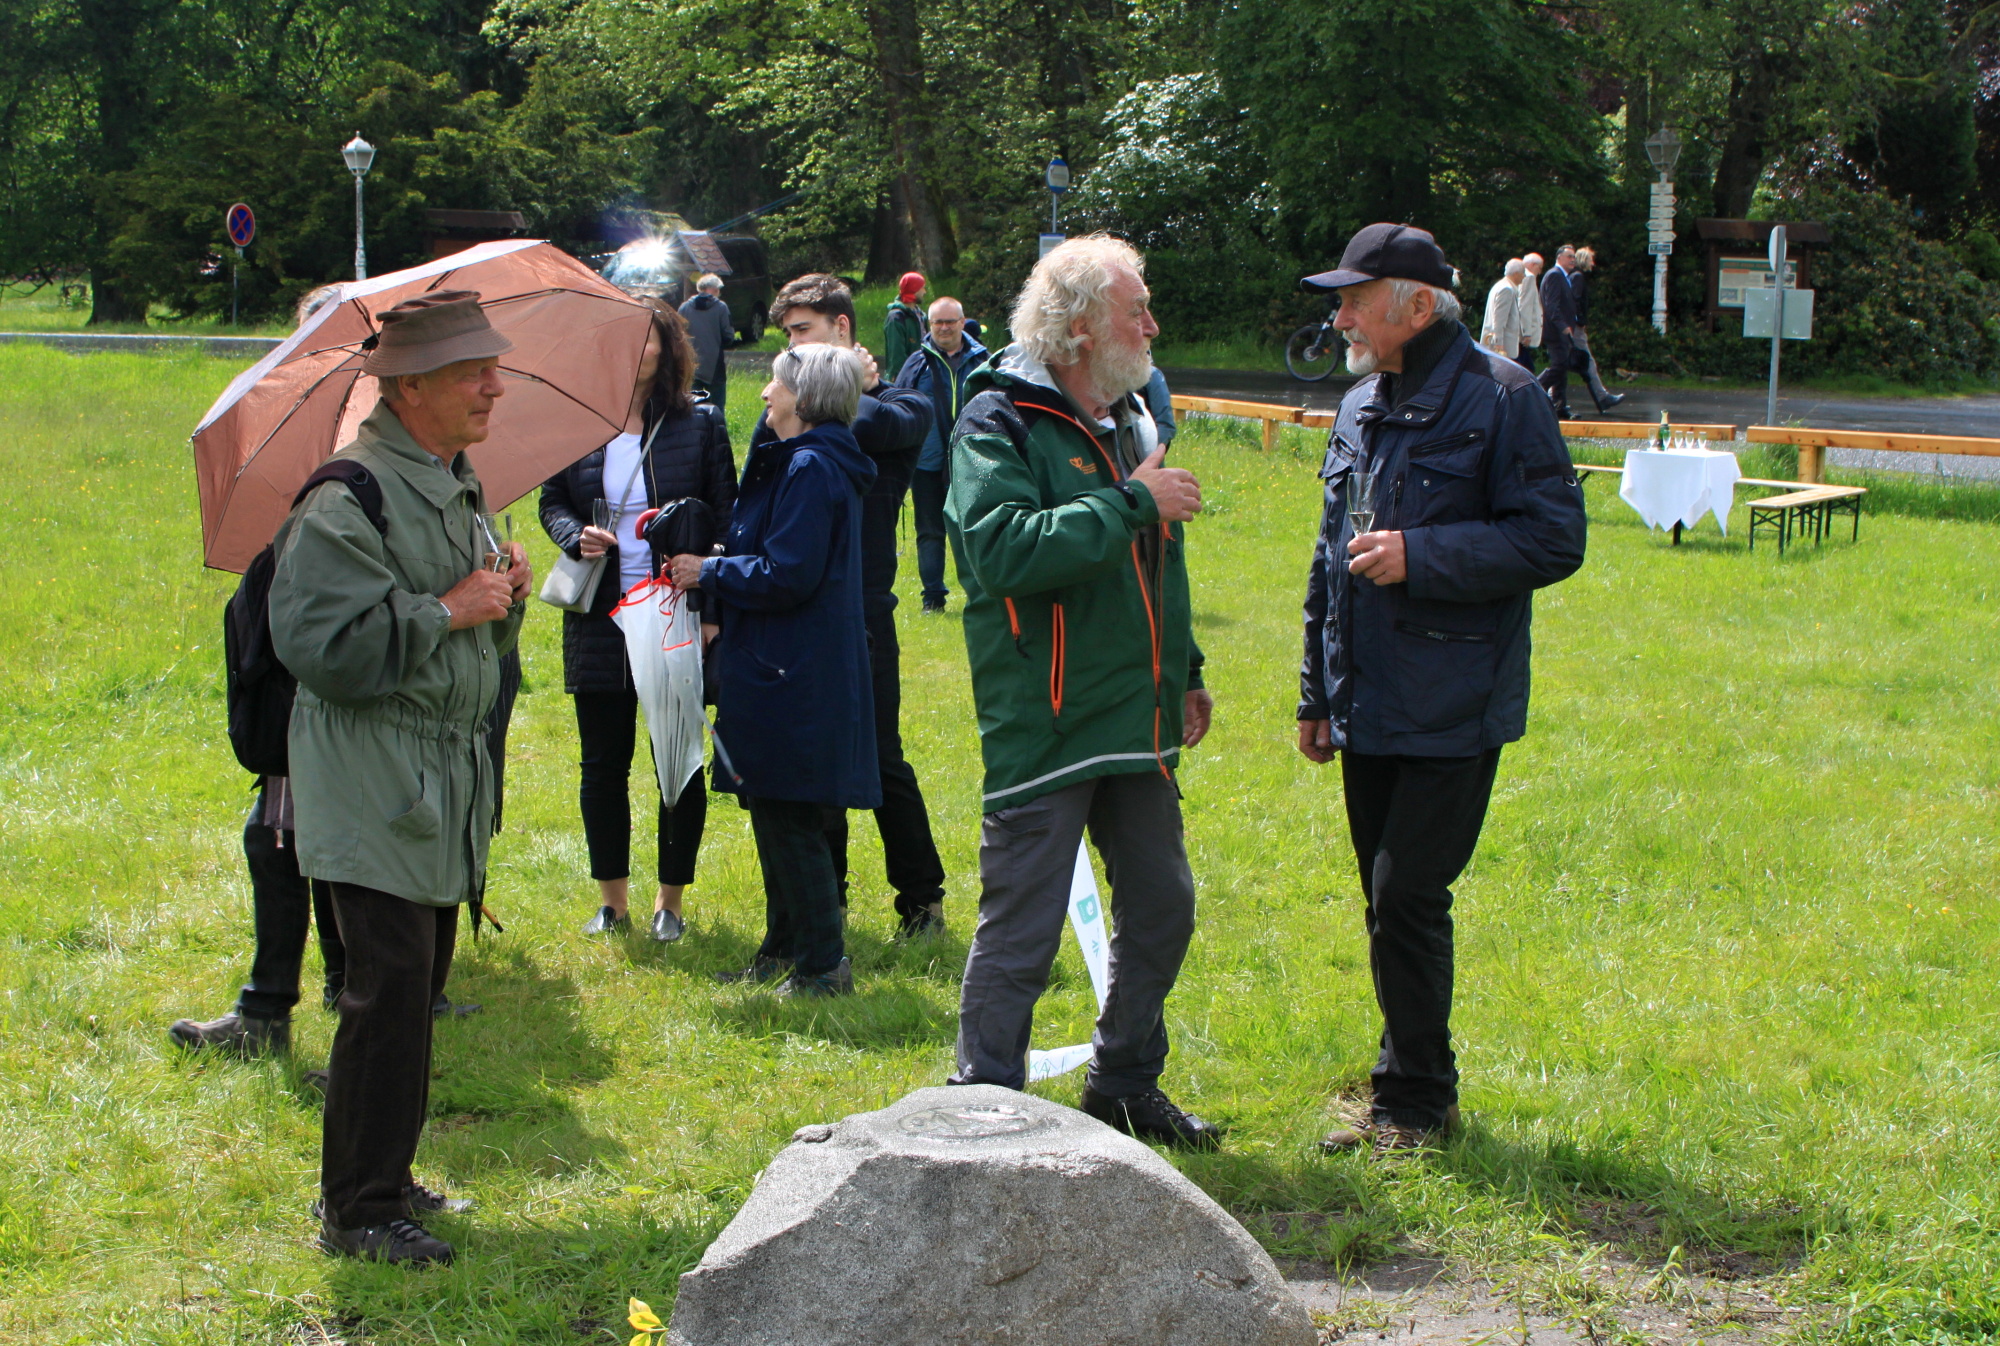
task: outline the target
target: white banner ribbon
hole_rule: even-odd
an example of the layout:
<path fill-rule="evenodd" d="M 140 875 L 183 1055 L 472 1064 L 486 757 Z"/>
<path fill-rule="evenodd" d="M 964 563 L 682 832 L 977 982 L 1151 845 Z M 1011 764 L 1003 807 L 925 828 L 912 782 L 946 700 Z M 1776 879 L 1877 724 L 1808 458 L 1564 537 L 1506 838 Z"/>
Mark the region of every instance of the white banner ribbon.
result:
<path fill-rule="evenodd" d="M 1082 952 L 1100 1011 L 1103 1006 L 1108 988 L 1108 931 L 1086 844 L 1080 841 L 1069 902 L 1070 923 Z M 1028 1080 L 1032 1082 L 1065 1074 L 1089 1062 L 1092 1054 L 1090 1043 L 1043 1051 L 1030 1050 Z"/>

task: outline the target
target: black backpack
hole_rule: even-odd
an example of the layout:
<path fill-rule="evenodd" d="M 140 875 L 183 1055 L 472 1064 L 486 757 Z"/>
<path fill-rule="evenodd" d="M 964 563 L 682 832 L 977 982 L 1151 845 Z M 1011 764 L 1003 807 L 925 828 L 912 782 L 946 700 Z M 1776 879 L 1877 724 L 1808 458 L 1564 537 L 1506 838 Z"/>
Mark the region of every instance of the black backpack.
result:
<path fill-rule="evenodd" d="M 275 570 L 275 540 L 253 558 L 224 612 L 224 632 L 228 734 L 238 762 L 249 772 L 261 776 L 288 776 L 288 727 L 297 686 L 296 680 L 275 655 L 269 628 L 269 593 Z M 295 496 L 294 507 L 319 485 L 332 480 L 345 483 L 379 533 L 387 535 L 382 486 L 362 463 L 335 459 L 315 470 Z"/>

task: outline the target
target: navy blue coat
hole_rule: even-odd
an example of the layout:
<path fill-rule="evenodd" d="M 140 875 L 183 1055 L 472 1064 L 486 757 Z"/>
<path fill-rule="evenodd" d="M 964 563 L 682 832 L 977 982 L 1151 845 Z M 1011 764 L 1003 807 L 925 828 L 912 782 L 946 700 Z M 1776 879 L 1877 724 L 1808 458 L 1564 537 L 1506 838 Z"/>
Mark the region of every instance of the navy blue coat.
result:
<path fill-rule="evenodd" d="M 866 492 L 862 523 L 863 579 L 866 606 L 872 621 L 892 614 L 897 601 L 893 591 L 897 570 L 897 523 L 932 415 L 928 398 L 918 392 L 882 382 L 873 393 L 863 394 L 851 428 L 853 439 L 875 465 L 876 477 Z M 752 433 L 752 450 L 777 438 L 761 414 Z"/>
<path fill-rule="evenodd" d="M 945 472 L 948 466 L 948 446 L 958 417 L 967 400 L 966 383 L 973 371 L 985 362 L 990 352 L 970 335 L 965 337 L 959 360 L 954 366 L 928 336 L 912 353 L 895 377 L 895 386 L 923 392 L 932 402 L 932 417 L 915 470 Z"/>
<path fill-rule="evenodd" d="M 817 803 L 839 808 L 876 808 L 881 802 L 869 654 L 863 615 L 861 547 L 862 499 L 877 472 L 846 427 L 828 423 L 785 441 L 767 440 L 750 450 L 721 555 L 703 562 L 700 585 L 719 605 L 720 632 L 710 652 L 718 670 L 715 789 L 756 797 Z"/>
<path fill-rule="evenodd" d="M 1547 396 L 1524 367 L 1477 346 L 1462 327 L 1420 390 L 1392 412 L 1386 401 L 1386 375 L 1363 378 L 1342 399 L 1321 475 L 1325 483 L 1323 515 L 1306 597 L 1300 719 L 1330 720 L 1334 746 L 1365 754 L 1466 757 L 1516 740 L 1524 733 L 1529 691 L 1531 592 L 1575 573 L 1584 559 L 1586 526 L 1581 490 Z M 1375 478 L 1376 530 L 1402 530 L 1408 563 L 1405 582 L 1384 586 L 1352 576 L 1346 564 L 1352 532 L 1346 513 L 1349 484 L 1364 471 Z"/>

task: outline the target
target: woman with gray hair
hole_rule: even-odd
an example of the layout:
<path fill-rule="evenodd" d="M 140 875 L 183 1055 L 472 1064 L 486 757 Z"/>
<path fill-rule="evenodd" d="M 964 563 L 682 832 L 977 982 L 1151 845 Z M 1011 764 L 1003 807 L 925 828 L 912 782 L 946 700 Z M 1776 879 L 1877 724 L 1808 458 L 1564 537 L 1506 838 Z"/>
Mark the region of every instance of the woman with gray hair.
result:
<path fill-rule="evenodd" d="M 762 395 L 776 440 L 751 446 L 721 556 L 676 555 L 669 564 L 675 584 L 711 595 L 706 613 L 719 623 L 708 654 L 717 671 L 716 789 L 738 794 L 750 817 L 766 888 L 767 934 L 751 966 L 722 980 L 764 982 L 786 977 L 781 994 L 825 996 L 852 992 L 852 974 L 844 949 L 836 861 L 826 831 L 826 812 L 879 807 L 881 799 L 861 576 L 861 500 L 877 471 L 847 428 L 859 406 L 865 371 L 856 353 L 844 347 L 816 343 L 781 352 Z"/>

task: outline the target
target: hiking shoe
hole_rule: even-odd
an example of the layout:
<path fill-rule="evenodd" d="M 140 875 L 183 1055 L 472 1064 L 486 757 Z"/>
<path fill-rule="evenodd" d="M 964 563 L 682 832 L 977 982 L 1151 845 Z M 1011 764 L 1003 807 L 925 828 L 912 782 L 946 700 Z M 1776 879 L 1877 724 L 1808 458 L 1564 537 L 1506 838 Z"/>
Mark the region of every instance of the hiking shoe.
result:
<path fill-rule="evenodd" d="M 671 943 L 680 940 L 684 935 L 686 926 L 683 917 L 669 910 L 661 909 L 653 914 L 649 933 L 652 940 L 662 943 Z"/>
<path fill-rule="evenodd" d="M 208 1048 L 233 1051 L 247 1057 L 288 1052 L 290 1048 L 290 1018 L 263 1019 L 232 1012 L 214 1021 L 200 1022 L 184 1019 L 176 1021 L 168 1030 L 170 1038 L 176 1045 L 189 1050 Z"/>
<path fill-rule="evenodd" d="M 911 913 L 902 916 L 895 937 L 898 941 L 945 934 L 946 924 L 943 911 L 943 905 L 940 901 L 928 904 Z"/>
<path fill-rule="evenodd" d="M 583 926 L 583 933 L 587 935 L 622 934 L 630 931 L 630 920 L 629 913 L 619 913 L 607 904 Z"/>
<path fill-rule="evenodd" d="M 440 992 L 433 1003 L 432 1010 L 433 1020 L 439 1020 L 449 1016 L 463 1018 L 483 1011 L 483 1005 L 469 1002 L 453 1002 L 445 993 Z"/>
<path fill-rule="evenodd" d="M 751 966 L 740 970 L 718 972 L 714 974 L 716 980 L 725 985 L 745 982 L 766 983 L 787 977 L 794 966 L 790 960 L 757 955 Z"/>
<path fill-rule="evenodd" d="M 1086 1084 L 1078 1107 L 1084 1113 L 1130 1136 L 1182 1149 L 1213 1150 L 1220 1147 L 1224 1130 L 1178 1108 L 1158 1086 L 1136 1095 L 1115 1098 L 1102 1095 Z"/>
<path fill-rule="evenodd" d="M 1445 1123 L 1438 1128 L 1423 1128 L 1391 1123 L 1378 1123 L 1370 1117 L 1331 1131 L 1317 1143 L 1317 1149 L 1327 1154 L 1350 1153 L 1366 1149 L 1379 1154 L 1438 1148 L 1447 1137 L 1459 1128 L 1460 1114 L 1457 1105 L 1447 1108 Z"/>
<path fill-rule="evenodd" d="M 435 1237 L 412 1219 L 394 1219 L 385 1224 L 354 1229 L 337 1229 L 322 1221 L 318 1244 L 322 1251 L 333 1255 L 405 1265 L 448 1265 L 454 1260 L 455 1250 L 451 1244 Z"/>
<path fill-rule="evenodd" d="M 922 603 L 922 611 L 924 615 L 941 615 L 946 611 L 947 600 L 943 598 L 935 598 L 925 597 Z"/>
<path fill-rule="evenodd" d="M 804 978 L 795 971 L 778 990 L 778 995 L 788 997 L 818 998 L 853 994 L 855 988 L 849 959 L 844 956 L 835 967 L 827 972 Z"/>

